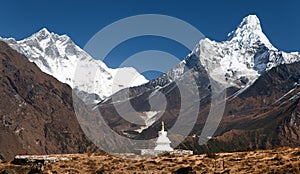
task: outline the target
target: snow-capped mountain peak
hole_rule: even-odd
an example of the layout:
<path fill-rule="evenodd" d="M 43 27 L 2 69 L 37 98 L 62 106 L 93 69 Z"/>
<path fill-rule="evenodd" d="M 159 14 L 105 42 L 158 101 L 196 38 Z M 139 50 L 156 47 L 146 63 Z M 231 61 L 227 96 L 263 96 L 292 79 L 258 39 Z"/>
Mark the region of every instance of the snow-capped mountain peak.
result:
<path fill-rule="evenodd" d="M 255 28 L 256 28 L 262 31 L 260 24 L 260 22 L 259 18 L 255 15 L 249 15 L 245 17 L 242 21 L 239 26 L 239 28 L 243 28 L 243 26 L 248 26 L 246 25 L 253 26 Z"/>
<path fill-rule="evenodd" d="M 262 32 L 261 24 L 259 18 L 255 15 L 248 15 L 250 16 L 246 16 L 242 21 L 237 28 L 237 30 L 235 30 L 235 33 L 239 33 L 241 31 L 249 30 L 253 31 L 257 31 Z"/>
<path fill-rule="evenodd" d="M 36 33 L 25 39 L 18 41 L 12 38 L 2 40 L 6 42 L 14 49 L 28 57 L 29 61 L 33 62 L 44 72 L 54 77 L 60 81 L 68 84 L 74 89 L 88 93 L 96 93 L 102 100 L 115 92 L 126 87 L 137 86 L 147 82 L 147 80 L 133 68 L 112 69 L 107 67 L 105 63 L 100 60 L 95 60 L 87 53 L 79 47 L 66 35 L 59 35 L 48 31 L 45 27 Z M 115 72 L 122 72 L 122 77 L 123 81 L 120 81 L 120 74 Z M 130 79 L 134 78 L 134 80 Z"/>
<path fill-rule="evenodd" d="M 250 15 L 245 17 L 235 30 L 230 33 L 228 40 L 221 42 L 213 41 L 207 38 L 201 40 L 190 55 L 190 58 L 194 54 L 198 57 L 200 62 L 205 68 L 212 78 L 228 86 L 236 86 L 240 87 L 247 86 L 254 82 L 259 76 L 277 65 L 285 63 L 291 63 L 300 60 L 300 57 L 298 53 L 286 53 L 278 50 L 271 44 L 266 36 L 263 32 L 260 21 L 256 15 Z"/>
<path fill-rule="evenodd" d="M 40 31 L 34 34 L 32 35 L 36 37 L 40 40 L 40 41 L 50 36 L 51 34 L 46 28 L 42 28 Z M 53 32 L 52 35 L 54 34 Z"/>
<path fill-rule="evenodd" d="M 221 42 L 214 41 L 207 38 L 201 39 L 190 54 L 174 68 L 156 79 L 151 81 L 151 83 L 161 86 L 167 85 L 169 81 L 175 81 L 181 79 L 184 74 L 191 69 L 200 65 L 202 65 L 211 78 L 219 82 L 228 87 L 233 86 L 240 88 L 246 87 L 250 85 L 261 75 L 280 64 L 287 63 L 292 63 L 300 60 L 299 53 L 286 53 L 277 49 L 271 44 L 266 36 L 263 32 L 260 21 L 256 15 L 250 15 L 245 17 L 235 30 L 228 34 L 229 39 Z"/>
<path fill-rule="evenodd" d="M 273 50 L 277 50 L 276 49 L 270 42 L 266 36 L 263 32 L 259 18 L 255 15 L 250 15 L 246 17 L 245 17 L 236 29 L 227 35 L 229 36 L 228 41 L 234 42 L 238 42 L 241 46 L 252 46 L 253 44 L 257 44 L 257 42 L 261 42 L 260 43 L 265 45 L 268 48 Z"/>

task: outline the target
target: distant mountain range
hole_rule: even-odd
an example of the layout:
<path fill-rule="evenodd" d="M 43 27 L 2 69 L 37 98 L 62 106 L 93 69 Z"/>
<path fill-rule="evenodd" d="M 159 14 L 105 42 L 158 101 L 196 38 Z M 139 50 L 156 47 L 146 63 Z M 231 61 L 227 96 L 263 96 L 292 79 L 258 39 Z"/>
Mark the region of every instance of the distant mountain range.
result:
<path fill-rule="evenodd" d="M 66 35 L 58 35 L 47 30 L 43 27 L 40 31 L 25 39 L 17 41 L 13 38 L 3 38 L 2 40 L 9 44 L 14 49 L 28 57 L 29 61 L 33 62 L 44 72 L 54 77 L 60 81 L 69 85 L 75 90 L 82 91 L 91 94 L 97 94 L 100 100 L 104 99 L 119 90 L 127 87 L 136 86 L 147 82 L 147 80 L 132 67 L 118 68 L 116 69 L 108 68 L 105 63 L 100 60 L 95 60 L 87 53 L 79 47 Z M 119 78 L 115 78 L 116 74 L 122 74 L 122 78 L 129 79 L 133 78 L 135 80 L 129 83 L 125 80 L 123 81 Z"/>
<path fill-rule="evenodd" d="M 0 105 L 0 158 L 10 158 L 16 154 L 59 153 L 82 152 L 96 149 L 84 134 L 88 132 L 99 131 L 98 119 L 95 110 L 100 112 L 105 122 L 120 135 L 134 139 L 144 139 L 155 138 L 160 127 L 161 120 L 165 121 L 166 129 L 169 130 L 176 122 L 180 113 L 184 122 L 182 128 L 191 126 L 193 113 L 197 112 L 197 118 L 189 136 L 178 147 L 191 149 L 197 152 L 203 152 L 208 150 L 219 151 L 231 151 L 245 149 L 261 149 L 284 145 L 289 146 L 300 146 L 300 53 L 286 53 L 275 48 L 269 41 L 263 32 L 258 18 L 254 15 L 249 15 L 243 19 L 240 25 L 228 35 L 228 40 L 221 42 L 212 41 L 208 38 L 200 40 L 193 51 L 181 62 L 174 68 L 155 79 L 148 81 L 133 68 L 110 69 L 102 61 L 94 59 L 73 43 L 69 37 L 65 35 L 60 36 L 44 29 L 26 39 L 19 41 L 12 39 L 1 39 L 0 48 L 1 68 L 0 79 L 2 86 L 0 90 L 2 99 Z M 224 114 L 219 126 L 212 138 L 201 134 L 212 105 L 211 98 L 226 92 Z M 115 137 L 102 136 L 106 133 L 97 132 L 92 139 L 111 147 L 123 145 L 125 151 L 130 149 L 129 142 L 121 142 Z M 96 94 L 97 104 L 93 103 L 92 110 L 74 95 L 73 99 L 80 108 L 79 117 L 86 125 L 79 126 L 75 116 L 77 106 L 73 106 L 72 99 L 72 89 L 83 101 L 90 95 Z M 129 85 L 126 81 L 122 82 L 115 82 L 116 70 L 137 77 L 137 81 Z M 134 124 L 125 120 L 124 118 L 135 117 L 141 119 L 142 125 Z M 212 93 L 212 86 L 215 83 L 225 88 L 218 93 Z M 157 100 L 162 93 L 166 97 L 166 110 L 161 106 L 161 102 Z M 204 139 L 209 142 L 201 147 L 198 142 Z M 193 100 L 195 95 L 193 88 L 200 94 L 197 100 Z M 176 133 L 170 135 L 171 141 L 176 142 Z M 82 77 L 74 78 L 77 71 L 82 72 Z M 186 105 L 183 110 L 182 101 L 190 101 Z M 134 113 L 128 107 L 128 103 L 134 108 Z M 118 114 L 120 107 L 125 115 Z M 216 106 L 224 104 L 216 102 Z M 130 90 L 127 96 L 125 90 Z"/>

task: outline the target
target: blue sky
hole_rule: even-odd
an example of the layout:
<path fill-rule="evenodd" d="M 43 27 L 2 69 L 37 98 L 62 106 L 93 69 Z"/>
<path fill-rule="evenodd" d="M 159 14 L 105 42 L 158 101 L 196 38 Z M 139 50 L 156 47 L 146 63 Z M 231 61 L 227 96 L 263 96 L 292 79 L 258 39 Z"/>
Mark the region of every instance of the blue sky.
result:
<path fill-rule="evenodd" d="M 291 0 L 283 1 L 275 0 L 271 1 L 265 0 L 228 0 L 184 1 L 166 0 L 162 1 L 154 0 L 118 0 L 93 0 L 80 1 L 72 0 L 22 0 L 1 1 L 1 8 L 0 23 L 1 21 L 0 34 L 1 37 L 13 37 L 17 39 L 21 39 L 29 36 L 44 27 L 53 32 L 60 34 L 68 34 L 77 45 L 83 47 L 92 36 L 104 27 L 120 19 L 134 15 L 145 14 L 162 14 L 172 16 L 188 22 L 202 32 L 208 38 L 219 41 L 225 40 L 228 33 L 234 29 L 241 22 L 242 18 L 250 14 L 255 14 L 260 18 L 263 29 L 265 33 L 273 45 L 279 49 L 287 52 L 294 51 L 300 51 L 300 10 L 299 12 L 300 2 L 297 0 Z M 152 37 L 144 38 L 142 37 L 130 40 L 116 47 L 105 61 L 106 64 L 111 67 L 117 67 L 127 57 L 140 51 L 154 49 L 169 52 L 180 58 L 184 58 L 188 52 L 186 48 L 179 44 L 169 40 L 157 37 Z M 148 76 L 151 78 L 155 76 L 153 74 Z"/>

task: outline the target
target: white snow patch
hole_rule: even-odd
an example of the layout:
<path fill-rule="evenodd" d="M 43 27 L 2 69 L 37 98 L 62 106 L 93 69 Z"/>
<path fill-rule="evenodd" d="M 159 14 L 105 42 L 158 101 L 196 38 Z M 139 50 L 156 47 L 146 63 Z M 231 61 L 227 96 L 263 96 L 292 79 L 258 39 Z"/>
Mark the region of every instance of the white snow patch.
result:
<path fill-rule="evenodd" d="M 143 118 L 145 122 L 145 126 L 142 126 L 138 129 L 134 131 L 137 131 L 139 133 L 140 133 L 144 130 L 151 126 L 157 119 L 160 119 L 154 116 L 158 115 L 157 114 L 161 112 L 162 111 L 148 111 L 146 112 L 142 112 L 141 114 L 141 118 Z"/>

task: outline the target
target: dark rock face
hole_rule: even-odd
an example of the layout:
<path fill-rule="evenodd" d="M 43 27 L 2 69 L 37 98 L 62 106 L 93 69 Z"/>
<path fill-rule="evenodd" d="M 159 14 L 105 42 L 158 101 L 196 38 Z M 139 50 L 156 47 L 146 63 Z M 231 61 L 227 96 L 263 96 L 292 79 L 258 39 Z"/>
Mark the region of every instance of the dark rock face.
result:
<path fill-rule="evenodd" d="M 193 169 L 192 167 L 182 167 L 180 168 L 173 173 L 177 174 L 195 174 L 196 173 Z"/>
<path fill-rule="evenodd" d="M 56 79 L 42 72 L 34 63 L 30 63 L 26 57 L 18 53 L 3 42 L 0 42 L 0 86 L 1 84 L 0 93 L 1 98 L 0 105 L 0 154 L 5 159 L 12 159 L 17 154 L 37 154 L 60 153 L 68 153 L 85 152 L 89 150 L 96 149 L 94 145 L 86 138 L 77 121 L 72 104 L 72 91 L 70 87 L 57 81 Z"/>
<path fill-rule="evenodd" d="M 36 163 L 38 164 L 34 164 L 28 173 L 29 174 L 42 174 L 44 170 L 44 167 L 42 163 Z"/>

